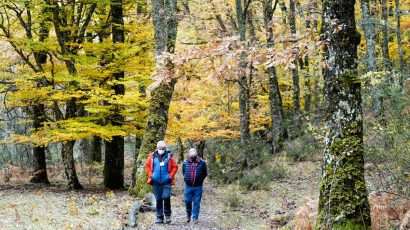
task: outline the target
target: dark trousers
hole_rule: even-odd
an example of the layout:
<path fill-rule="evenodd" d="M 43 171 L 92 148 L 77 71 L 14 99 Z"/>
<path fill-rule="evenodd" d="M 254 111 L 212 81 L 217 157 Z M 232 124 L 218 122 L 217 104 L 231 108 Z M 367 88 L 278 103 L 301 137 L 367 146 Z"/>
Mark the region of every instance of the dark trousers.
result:
<path fill-rule="evenodd" d="M 203 192 L 202 186 L 192 186 L 186 185 L 185 188 L 184 194 L 184 198 L 186 209 L 187 215 L 190 219 L 191 215 L 193 219 L 198 219 L 199 214 L 200 210 L 200 204 L 202 196 L 202 190 Z"/>
<path fill-rule="evenodd" d="M 170 217 L 171 215 L 171 203 L 170 199 L 171 195 L 171 186 L 172 185 L 169 184 L 165 185 L 153 185 L 153 191 L 157 202 L 156 205 L 156 212 L 157 218 L 162 219 L 164 219 L 164 213 L 166 217 Z"/>

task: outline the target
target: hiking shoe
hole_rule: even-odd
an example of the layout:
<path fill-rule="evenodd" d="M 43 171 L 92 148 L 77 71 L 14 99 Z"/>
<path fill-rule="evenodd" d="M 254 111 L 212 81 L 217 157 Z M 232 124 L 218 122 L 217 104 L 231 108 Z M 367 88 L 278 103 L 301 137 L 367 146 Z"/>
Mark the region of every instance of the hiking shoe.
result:
<path fill-rule="evenodd" d="M 155 224 L 162 224 L 163 223 L 163 219 L 156 218 L 158 219 L 155 221 Z"/>
<path fill-rule="evenodd" d="M 171 217 L 166 217 L 165 223 L 168 224 L 172 223 L 171 222 Z"/>
<path fill-rule="evenodd" d="M 199 222 L 198 219 L 193 219 L 193 223 L 196 224 L 200 223 Z"/>
<path fill-rule="evenodd" d="M 187 216 L 186 223 L 188 223 L 192 220 L 190 219 L 192 218 L 188 217 Z"/>

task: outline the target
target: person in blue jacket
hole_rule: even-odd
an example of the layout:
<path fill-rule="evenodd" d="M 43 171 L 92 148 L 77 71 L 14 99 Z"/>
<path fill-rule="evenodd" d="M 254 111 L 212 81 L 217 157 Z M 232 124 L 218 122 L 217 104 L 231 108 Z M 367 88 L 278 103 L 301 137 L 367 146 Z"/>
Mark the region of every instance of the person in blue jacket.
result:
<path fill-rule="evenodd" d="M 198 219 L 200 210 L 200 204 L 202 196 L 203 187 L 203 183 L 207 175 L 207 166 L 205 161 L 199 157 L 195 148 L 191 148 L 189 151 L 189 155 L 187 159 L 183 163 L 182 172 L 184 176 L 185 185 L 184 198 L 186 208 L 187 218 L 187 223 L 191 222 L 191 216 L 194 223 L 198 223 Z"/>

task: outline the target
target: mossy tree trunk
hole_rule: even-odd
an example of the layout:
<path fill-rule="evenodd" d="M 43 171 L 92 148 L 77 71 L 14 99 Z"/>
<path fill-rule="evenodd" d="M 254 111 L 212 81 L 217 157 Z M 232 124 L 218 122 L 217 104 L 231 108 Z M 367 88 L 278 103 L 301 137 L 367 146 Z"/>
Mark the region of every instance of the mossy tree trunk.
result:
<path fill-rule="evenodd" d="M 146 184 L 147 178 L 144 168 L 145 162 L 151 152 L 155 150 L 157 141 L 164 139 L 166 129 L 168 120 L 168 112 L 176 80 L 171 76 L 164 76 L 164 81 L 151 92 L 150 105 L 148 111 L 147 125 L 138 155 L 134 162 L 135 172 L 135 185 L 130 187 L 130 193 L 137 196 L 145 196 L 146 192 L 151 188 Z M 156 59 L 156 69 L 158 73 L 173 73 L 173 64 L 170 59 L 164 58 L 164 54 L 174 52 L 177 32 L 177 0 L 152 0 L 152 18 L 154 26 L 155 53 Z"/>
<path fill-rule="evenodd" d="M 322 38 L 324 42 L 324 59 L 326 68 L 323 69 L 324 79 L 324 101 L 326 126 L 325 147 L 323 154 L 323 163 L 319 202 L 319 211 L 316 224 L 316 229 L 370 229 L 371 222 L 367 188 L 365 183 L 364 172 L 362 104 L 361 97 L 361 84 L 357 72 L 357 47 L 360 42 L 360 36 L 356 30 L 354 10 L 355 0 L 331 0 L 324 1 L 323 10 Z"/>
<path fill-rule="evenodd" d="M 111 141 L 106 141 L 104 168 L 104 183 L 105 187 L 113 189 L 123 188 L 124 184 L 124 136 L 113 136 Z M 110 0 L 111 10 L 112 41 L 115 49 L 115 44 L 120 43 L 124 43 L 125 37 L 122 0 Z M 124 123 L 124 118 L 121 114 L 122 107 L 118 105 L 112 105 L 112 111 L 113 113 L 110 119 L 111 126 L 120 126 Z M 115 95 L 124 95 L 125 91 L 124 85 L 119 83 L 115 83 L 112 88 L 113 88 Z M 116 82 L 121 81 L 124 77 L 124 71 L 121 71 L 113 73 L 113 78 Z"/>
<path fill-rule="evenodd" d="M 279 152 L 283 145 L 284 137 L 283 112 L 282 104 L 282 100 L 279 87 L 278 78 L 275 66 L 267 68 L 269 79 L 269 101 L 271 114 L 272 130 L 272 153 L 275 154 Z M 274 7 L 272 4 L 272 0 L 269 0 L 264 3 L 263 7 L 264 11 L 264 23 L 266 31 L 267 39 L 267 47 L 271 50 L 274 46 L 274 40 L 272 24 L 273 14 L 277 6 L 278 2 L 276 1 Z"/>

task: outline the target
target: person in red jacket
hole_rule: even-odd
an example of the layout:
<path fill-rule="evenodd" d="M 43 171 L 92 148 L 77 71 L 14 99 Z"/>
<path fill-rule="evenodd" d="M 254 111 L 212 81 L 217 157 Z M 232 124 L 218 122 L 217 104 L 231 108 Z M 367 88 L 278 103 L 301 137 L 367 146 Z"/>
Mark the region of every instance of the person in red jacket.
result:
<path fill-rule="evenodd" d="M 171 223 L 171 203 L 170 199 L 171 195 L 171 186 L 175 184 L 174 176 L 177 172 L 178 168 L 176 161 L 172 153 L 166 146 L 165 141 L 160 141 L 157 143 L 157 147 L 155 151 L 149 155 L 145 165 L 145 169 L 148 176 L 147 184 L 153 185 L 154 194 L 157 202 L 156 209 L 157 221 L 154 223 L 159 224 L 164 222 L 164 213 L 165 215 L 165 223 Z"/>

